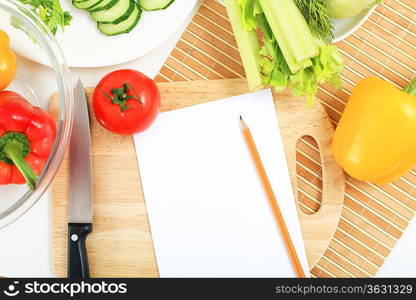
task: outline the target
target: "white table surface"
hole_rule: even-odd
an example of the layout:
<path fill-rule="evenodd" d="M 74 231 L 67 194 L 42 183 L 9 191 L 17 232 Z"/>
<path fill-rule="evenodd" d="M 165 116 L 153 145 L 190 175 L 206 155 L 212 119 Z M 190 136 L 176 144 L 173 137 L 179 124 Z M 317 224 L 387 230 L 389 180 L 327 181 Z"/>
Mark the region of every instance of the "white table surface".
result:
<path fill-rule="evenodd" d="M 416 277 L 416 261 L 415 257 L 416 249 L 416 217 L 414 217 L 410 223 L 386 260 L 377 273 L 375 277 L 389 277 L 412 278 Z"/>
<path fill-rule="evenodd" d="M 53 277 L 51 258 L 51 223 L 50 194 L 48 193 L 36 203 L 34 207 L 18 220 L 0 231 L 0 238 L 2 246 L 0 250 L 0 276 L 13 277 Z M 115 66 L 100 68 L 71 68 L 73 85 L 80 77 L 85 87 L 91 86 L 95 86 L 104 75 L 114 70 L 124 68 L 131 68 L 139 70 L 152 78 L 156 76 L 176 44 L 193 15 L 192 14 L 177 33 L 173 36 L 162 46 L 148 55 L 131 62 Z M 38 64 L 21 57 L 18 58 L 19 67 L 18 74 L 19 78 L 25 80 L 25 74 L 37 74 L 34 82 L 34 76 L 31 76 L 30 85 L 39 91 L 38 96 L 41 107 L 46 108 L 51 95 L 56 92 L 52 86 L 48 86 L 47 81 L 55 81 L 53 72 L 47 67 Z M 194 14 L 198 7 L 197 5 L 194 10 Z"/>

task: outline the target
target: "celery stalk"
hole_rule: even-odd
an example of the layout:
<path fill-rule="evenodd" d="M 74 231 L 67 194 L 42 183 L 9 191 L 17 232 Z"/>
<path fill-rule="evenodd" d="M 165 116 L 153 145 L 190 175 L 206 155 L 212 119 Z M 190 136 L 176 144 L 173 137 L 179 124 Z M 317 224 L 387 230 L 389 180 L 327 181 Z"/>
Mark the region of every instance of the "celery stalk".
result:
<path fill-rule="evenodd" d="M 270 6 L 274 5 L 272 4 L 266 1 L 258 1 L 263 9 L 265 15 L 275 38 L 278 43 L 280 49 L 292 73 L 295 73 L 303 68 L 296 60 L 288 44 L 285 39 L 283 32 L 274 18 L 268 17 L 270 15 L 265 11 L 270 11 L 269 5 Z"/>
<path fill-rule="evenodd" d="M 319 48 L 302 14 L 293 0 L 258 0 L 263 10 L 275 36 L 292 72 L 294 73 L 302 67 L 294 68 L 293 60 L 297 63 L 303 66 L 305 61 L 318 55 L 319 55 Z"/>
<path fill-rule="evenodd" d="M 301 96 L 307 96 L 309 106 L 315 101 L 315 96 L 318 90 L 318 85 L 327 82 L 337 87 L 343 85 L 340 75 L 343 69 L 343 59 L 336 46 L 332 45 L 327 45 L 323 42 L 314 38 L 305 18 L 294 0 L 224 0 L 238 45 L 249 84 L 251 90 L 266 86 L 275 87 L 277 91 L 281 91 L 288 87 L 292 87 L 294 95 Z M 257 39 L 256 30 L 260 31 L 263 36 L 262 48 Z M 305 5 L 314 5 L 315 2 L 305 1 Z"/>
<path fill-rule="evenodd" d="M 237 0 L 224 0 L 227 11 L 238 46 L 245 71 L 250 91 L 251 90 L 256 90 L 263 87 L 259 61 L 260 61 L 259 53 L 260 51 L 260 47 L 255 30 L 247 31 L 242 21 L 243 19 L 242 10 Z"/>

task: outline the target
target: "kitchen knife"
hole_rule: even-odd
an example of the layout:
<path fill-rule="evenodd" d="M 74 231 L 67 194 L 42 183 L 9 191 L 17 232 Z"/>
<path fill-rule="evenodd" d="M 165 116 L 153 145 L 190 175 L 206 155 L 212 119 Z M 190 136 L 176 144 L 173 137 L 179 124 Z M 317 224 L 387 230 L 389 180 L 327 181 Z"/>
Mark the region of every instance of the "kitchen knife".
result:
<path fill-rule="evenodd" d="M 74 120 L 70 144 L 70 161 L 69 184 L 69 206 L 68 229 L 68 277 L 82 279 L 89 278 L 89 273 L 88 258 L 86 246 L 86 238 L 92 231 L 93 212 L 92 179 L 91 142 L 90 127 L 87 100 L 83 83 L 79 80 L 75 89 L 75 95 Z"/>

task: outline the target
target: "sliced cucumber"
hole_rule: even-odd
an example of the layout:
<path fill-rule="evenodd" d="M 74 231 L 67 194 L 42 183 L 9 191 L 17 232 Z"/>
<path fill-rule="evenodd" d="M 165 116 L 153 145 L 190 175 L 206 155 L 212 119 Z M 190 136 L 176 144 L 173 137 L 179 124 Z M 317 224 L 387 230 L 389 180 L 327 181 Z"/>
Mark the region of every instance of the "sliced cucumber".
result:
<path fill-rule="evenodd" d="M 118 4 L 119 0 L 103 0 L 103 1 L 92 7 L 88 9 L 90 12 L 94 12 L 104 10 L 109 9 Z"/>
<path fill-rule="evenodd" d="M 161 10 L 165 9 L 171 5 L 175 0 L 139 0 L 140 5 L 143 9 L 148 11 Z"/>
<path fill-rule="evenodd" d="M 82 10 L 88 9 L 105 0 L 86 0 L 88 1 L 78 2 L 72 1 L 73 6 L 79 9 L 84 9 Z"/>
<path fill-rule="evenodd" d="M 84 2 L 89 0 L 72 0 L 72 2 Z"/>
<path fill-rule="evenodd" d="M 105 10 L 96 11 L 91 13 L 92 18 L 97 21 L 103 23 L 110 23 L 117 24 L 127 19 L 132 13 L 136 5 L 134 0 L 119 0 L 117 4 L 110 8 Z"/>
<path fill-rule="evenodd" d="M 98 29 L 103 33 L 109 36 L 122 34 L 127 33 L 134 29 L 138 23 L 141 17 L 142 11 L 139 5 L 135 5 L 134 9 L 130 16 L 125 20 L 117 24 L 109 23 L 104 23 L 98 22 L 97 25 Z"/>

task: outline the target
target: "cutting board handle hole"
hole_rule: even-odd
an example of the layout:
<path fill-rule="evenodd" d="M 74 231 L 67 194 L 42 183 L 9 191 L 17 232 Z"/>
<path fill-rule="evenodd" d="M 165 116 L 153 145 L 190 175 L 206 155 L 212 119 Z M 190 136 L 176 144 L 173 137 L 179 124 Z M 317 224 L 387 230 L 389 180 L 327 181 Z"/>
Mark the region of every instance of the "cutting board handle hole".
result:
<path fill-rule="evenodd" d="M 320 209 L 322 201 L 322 167 L 320 151 L 318 144 L 313 136 L 304 136 L 297 141 L 296 149 L 297 167 L 296 165 L 297 179 L 297 199 L 300 210 L 304 213 L 310 215 L 315 213 Z"/>

